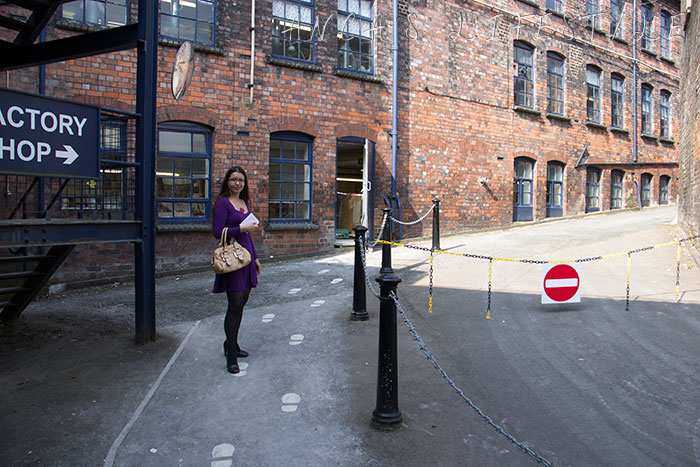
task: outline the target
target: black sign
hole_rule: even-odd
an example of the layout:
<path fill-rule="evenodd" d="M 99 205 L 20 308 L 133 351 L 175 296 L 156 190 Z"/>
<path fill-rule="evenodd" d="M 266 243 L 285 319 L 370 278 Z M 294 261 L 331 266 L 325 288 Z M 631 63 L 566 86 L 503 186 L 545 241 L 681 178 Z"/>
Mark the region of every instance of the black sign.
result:
<path fill-rule="evenodd" d="M 40 96 L 21 93 L 0 89 L 0 173 L 6 173 L 86 178 L 99 178 L 99 141 L 100 113 L 99 108 Z"/>

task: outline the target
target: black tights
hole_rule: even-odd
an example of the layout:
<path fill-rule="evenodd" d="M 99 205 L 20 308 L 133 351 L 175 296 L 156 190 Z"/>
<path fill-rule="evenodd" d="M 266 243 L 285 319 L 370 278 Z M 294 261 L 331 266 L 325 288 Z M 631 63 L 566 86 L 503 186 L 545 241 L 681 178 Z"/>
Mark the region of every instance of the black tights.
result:
<path fill-rule="evenodd" d="M 241 291 L 227 291 L 228 306 L 224 322 L 224 329 L 227 343 L 225 345 L 229 351 L 237 352 L 241 349 L 238 345 L 238 334 L 242 319 L 243 309 L 248 300 L 251 288 Z"/>

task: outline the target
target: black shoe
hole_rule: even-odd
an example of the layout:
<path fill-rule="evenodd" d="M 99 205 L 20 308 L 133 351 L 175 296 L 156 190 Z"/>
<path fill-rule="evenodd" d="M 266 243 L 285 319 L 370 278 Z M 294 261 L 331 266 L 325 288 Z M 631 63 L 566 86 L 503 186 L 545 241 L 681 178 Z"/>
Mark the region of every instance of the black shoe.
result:
<path fill-rule="evenodd" d="M 228 352 L 226 356 L 227 364 L 227 370 L 229 373 L 236 374 L 240 372 L 240 368 L 237 361 L 236 357 L 229 357 L 229 356 Z"/>
<path fill-rule="evenodd" d="M 240 358 L 245 358 L 249 356 L 249 354 L 247 351 L 240 349 L 239 349 L 237 353 L 237 357 Z"/>

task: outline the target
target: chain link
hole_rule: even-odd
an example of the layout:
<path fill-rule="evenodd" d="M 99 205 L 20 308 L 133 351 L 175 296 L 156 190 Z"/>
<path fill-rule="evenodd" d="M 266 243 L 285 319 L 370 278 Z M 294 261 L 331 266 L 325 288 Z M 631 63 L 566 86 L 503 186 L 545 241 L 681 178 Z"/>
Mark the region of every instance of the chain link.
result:
<path fill-rule="evenodd" d="M 379 233 L 376 238 L 375 241 L 369 244 L 368 245 L 369 248 L 374 248 L 379 241 L 381 238 L 382 240 L 383 233 L 386 223 L 388 215 L 389 214 L 385 214 L 383 218 L 382 224 Z"/>
<path fill-rule="evenodd" d="M 520 442 L 513 436 L 508 433 L 491 418 L 487 415 L 462 391 L 442 368 L 429 350 L 424 342 L 408 318 L 405 312 L 401 306 L 396 295 L 392 291 L 389 296 L 394 301 L 399 312 L 410 333 L 418 344 L 421 350 L 434 367 L 455 391 L 482 419 L 522 451 L 539 463 L 549 467 L 553 467 L 554 464 Z"/>
<path fill-rule="evenodd" d="M 629 312 L 629 308 L 630 286 L 630 282 L 631 260 L 631 253 L 633 252 L 628 252 L 627 255 L 627 270 L 626 291 L 626 301 L 625 310 Z"/>
<path fill-rule="evenodd" d="M 429 281 L 429 314 L 432 314 L 433 292 L 433 262 L 434 256 L 432 251 L 431 250 L 430 258 Z"/>
<path fill-rule="evenodd" d="M 676 294 L 675 296 L 677 300 L 679 297 L 680 275 L 681 259 L 681 243 L 679 242 L 677 246 L 677 258 L 676 279 Z"/>
<path fill-rule="evenodd" d="M 359 238 L 361 256 L 362 264 L 363 269 L 366 283 L 372 293 L 375 297 L 380 298 L 380 294 L 376 292 L 372 285 L 367 272 L 365 252 L 364 236 L 360 235 Z"/>
<path fill-rule="evenodd" d="M 488 287 L 487 310 L 486 319 L 491 319 L 490 313 L 491 309 L 492 289 L 492 268 L 493 262 L 492 258 L 489 258 L 488 281 Z"/>
<path fill-rule="evenodd" d="M 391 220 L 399 224 L 406 225 L 413 225 L 421 222 L 434 210 L 435 206 L 435 204 L 433 204 L 429 210 L 420 218 L 416 220 L 408 222 L 404 222 L 394 218 L 390 216 Z"/>

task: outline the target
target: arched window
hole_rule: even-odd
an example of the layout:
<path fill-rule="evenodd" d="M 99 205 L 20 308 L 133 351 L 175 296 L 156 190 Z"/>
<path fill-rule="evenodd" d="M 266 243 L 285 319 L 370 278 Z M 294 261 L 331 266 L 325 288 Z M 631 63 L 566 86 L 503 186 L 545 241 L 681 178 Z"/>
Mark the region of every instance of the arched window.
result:
<path fill-rule="evenodd" d="M 547 112 L 559 115 L 564 115 L 564 58 L 560 55 L 554 52 L 547 52 L 547 70 L 548 92 L 548 99 Z"/>
<path fill-rule="evenodd" d="M 613 170 L 611 173 L 611 209 L 618 209 L 622 208 L 623 196 L 623 186 L 624 172 L 619 170 Z"/>
<path fill-rule="evenodd" d="M 660 104 L 659 108 L 660 112 L 660 121 L 659 138 L 670 138 L 670 99 L 671 93 L 666 90 L 662 90 L 660 94 Z"/>
<path fill-rule="evenodd" d="M 652 86 L 644 83 L 641 88 L 641 133 L 644 135 L 652 135 Z"/>
<path fill-rule="evenodd" d="M 563 174 L 564 164 L 556 161 L 552 161 L 547 163 L 547 176 L 546 199 L 546 217 L 561 217 L 563 214 Z"/>
<path fill-rule="evenodd" d="M 586 212 L 595 212 L 600 210 L 600 184 L 601 170 L 595 167 L 590 167 L 587 169 L 586 198 Z"/>
<path fill-rule="evenodd" d="M 652 182 L 653 176 L 647 173 L 643 173 L 641 177 L 641 199 L 642 207 L 646 207 L 650 206 L 651 202 Z"/>
<path fill-rule="evenodd" d="M 533 181 L 533 175 L 534 161 L 525 157 L 517 157 L 514 162 L 514 172 L 515 170 L 514 183 L 513 200 L 514 208 L 513 221 L 529 221 L 533 219 L 532 203 Z"/>
<path fill-rule="evenodd" d="M 666 175 L 662 175 L 659 180 L 659 204 L 664 205 L 668 204 L 669 200 L 669 193 L 670 177 Z"/>
<path fill-rule="evenodd" d="M 313 142 L 311 137 L 303 133 L 289 132 L 277 132 L 270 135 L 269 163 L 269 179 L 268 218 L 270 222 L 311 222 L 312 200 L 311 195 Z"/>
<path fill-rule="evenodd" d="M 534 48 L 526 43 L 519 41 L 514 41 L 514 60 L 516 71 L 514 78 L 514 102 L 516 106 L 533 108 L 534 83 L 533 78 L 533 60 Z"/>
<path fill-rule="evenodd" d="M 611 73 L 611 126 L 614 128 L 624 128 L 624 77 L 617 73 Z"/>
<path fill-rule="evenodd" d="M 158 149 L 156 159 L 156 185 L 157 219 L 176 222 L 196 220 L 205 222 L 209 217 L 210 207 L 210 174 L 212 143 L 212 134 L 210 128 L 186 122 L 166 122 L 158 125 Z"/>
<path fill-rule="evenodd" d="M 587 122 L 600 123 L 601 107 L 601 79 L 601 70 L 597 67 L 593 65 L 587 65 L 586 70 L 587 98 L 586 104 L 587 112 Z"/>

